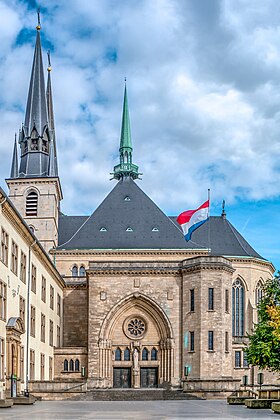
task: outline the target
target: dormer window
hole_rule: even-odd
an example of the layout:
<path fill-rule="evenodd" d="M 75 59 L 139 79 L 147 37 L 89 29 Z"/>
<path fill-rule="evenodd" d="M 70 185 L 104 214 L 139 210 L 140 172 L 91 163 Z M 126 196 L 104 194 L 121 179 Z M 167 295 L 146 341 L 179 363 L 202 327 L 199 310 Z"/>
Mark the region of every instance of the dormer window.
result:
<path fill-rule="evenodd" d="M 152 230 L 152 232 L 157 232 L 160 230 L 156 227 L 153 227 Z"/>
<path fill-rule="evenodd" d="M 101 227 L 100 230 L 100 232 L 105 232 L 108 230 L 104 227 Z"/>
<path fill-rule="evenodd" d="M 127 195 L 124 199 L 124 201 L 131 201 L 131 198 L 128 196 Z"/>
<path fill-rule="evenodd" d="M 130 227 L 127 227 L 126 231 L 128 232 L 132 232 L 134 230 Z"/>

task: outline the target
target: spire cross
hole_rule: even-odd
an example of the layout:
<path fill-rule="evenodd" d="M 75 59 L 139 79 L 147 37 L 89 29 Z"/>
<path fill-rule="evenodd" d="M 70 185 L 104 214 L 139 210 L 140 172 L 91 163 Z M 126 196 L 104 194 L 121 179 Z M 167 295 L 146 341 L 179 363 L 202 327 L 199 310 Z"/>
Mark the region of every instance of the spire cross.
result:
<path fill-rule="evenodd" d="M 226 217 L 225 204 L 225 200 L 223 200 L 222 203 L 222 213 L 221 215 L 224 219 Z"/>
<path fill-rule="evenodd" d="M 36 29 L 39 31 L 41 29 L 40 14 L 40 8 L 38 8 L 37 11 L 38 25 L 37 23 Z"/>

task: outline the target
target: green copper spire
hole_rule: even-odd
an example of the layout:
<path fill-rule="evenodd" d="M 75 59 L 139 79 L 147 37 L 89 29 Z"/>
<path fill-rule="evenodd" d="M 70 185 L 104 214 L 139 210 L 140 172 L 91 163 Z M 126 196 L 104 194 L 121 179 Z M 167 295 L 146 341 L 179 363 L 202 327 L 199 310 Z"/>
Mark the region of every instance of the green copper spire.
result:
<path fill-rule="evenodd" d="M 133 150 L 132 145 L 130 125 L 128 105 L 126 84 L 125 83 L 124 98 L 123 107 L 122 122 L 120 144 L 119 152 L 120 160 L 120 164 L 115 166 L 113 174 L 115 179 L 119 179 L 130 176 L 133 180 L 139 178 L 138 168 L 139 167 L 132 163 L 132 152 Z"/>

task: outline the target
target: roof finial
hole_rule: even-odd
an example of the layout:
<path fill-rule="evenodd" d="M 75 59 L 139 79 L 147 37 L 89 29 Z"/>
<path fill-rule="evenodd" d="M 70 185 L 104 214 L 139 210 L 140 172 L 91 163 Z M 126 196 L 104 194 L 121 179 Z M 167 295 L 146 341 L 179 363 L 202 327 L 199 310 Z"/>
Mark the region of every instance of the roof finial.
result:
<path fill-rule="evenodd" d="M 224 220 L 226 217 L 225 204 L 225 200 L 223 200 L 222 203 L 222 211 L 221 215 Z"/>
<path fill-rule="evenodd" d="M 47 53 L 48 59 L 48 68 L 47 69 L 49 73 L 52 69 L 51 64 L 50 54 L 50 51 L 49 49 Z"/>
<path fill-rule="evenodd" d="M 124 81 L 126 85 L 127 78 L 125 76 Z"/>
<path fill-rule="evenodd" d="M 38 23 L 36 27 L 37 30 L 39 31 L 41 29 L 40 16 L 40 9 L 38 6 L 37 13 Z"/>

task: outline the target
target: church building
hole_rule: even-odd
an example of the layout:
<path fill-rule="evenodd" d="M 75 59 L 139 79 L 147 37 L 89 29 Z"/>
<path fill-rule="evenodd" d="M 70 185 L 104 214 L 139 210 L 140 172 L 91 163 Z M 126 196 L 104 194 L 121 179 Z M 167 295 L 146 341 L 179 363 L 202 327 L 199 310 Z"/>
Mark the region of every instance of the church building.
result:
<path fill-rule="evenodd" d="M 3 352 L 3 374 L 4 391 L 12 389 L 11 373 L 17 381 L 17 392 L 27 390 L 46 399 L 79 386 L 82 392 L 98 389 L 117 388 L 151 388 L 170 387 L 196 393 L 230 392 L 237 388 L 244 375 L 248 376 L 249 383 L 256 383 L 257 368 L 248 366 L 243 349 L 247 342 L 247 336 L 257 319 L 257 306 L 264 282 L 273 276 L 274 266 L 257 253 L 229 221 L 224 208 L 220 215 L 212 216 L 192 234 L 192 240 L 186 242 L 175 217 L 166 215 L 141 189 L 140 172 L 134 160 L 129 115 L 127 90 L 125 86 L 119 152 L 119 162 L 113 169 L 114 186 L 112 191 L 108 180 L 108 194 L 99 206 L 89 215 L 67 216 L 61 212 L 60 203 L 63 197 L 58 168 L 56 143 L 60 141 L 55 129 L 50 66 L 49 64 L 46 90 L 40 36 L 41 28 L 38 24 L 35 49 L 24 122 L 14 146 L 10 177 L 6 180 L 9 191 L 8 197 L 0 189 L 0 228 L 1 232 L 0 287 L 9 288 L 9 280 L 14 283 L 6 299 L 7 315 L 0 318 L 0 358 Z M 26 284 L 22 278 L 22 254 L 26 255 L 25 267 L 38 266 L 37 274 L 25 268 Z M 12 354 L 11 330 L 16 337 Z M 35 275 L 37 292 L 31 290 Z M 271 382 L 271 374 L 265 372 L 264 377 Z M 24 301 L 25 307 L 19 301 L 20 295 Z M 47 283 L 47 301 L 44 292 Z"/>

